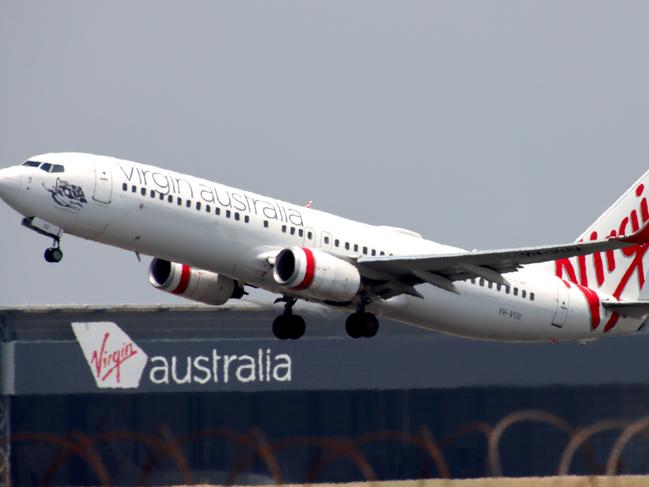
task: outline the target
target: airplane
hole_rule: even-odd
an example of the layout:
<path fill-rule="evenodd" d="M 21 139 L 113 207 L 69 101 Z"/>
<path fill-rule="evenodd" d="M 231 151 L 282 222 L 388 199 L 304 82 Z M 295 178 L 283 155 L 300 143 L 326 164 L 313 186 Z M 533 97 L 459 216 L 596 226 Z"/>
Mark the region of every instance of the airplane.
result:
<path fill-rule="evenodd" d="M 148 280 L 157 289 L 205 304 L 218 305 L 244 296 L 246 285 L 277 293 L 284 309 L 271 326 L 278 339 L 298 339 L 305 334 L 305 320 L 292 309 L 299 298 L 349 311 L 344 327 L 351 338 L 374 337 L 380 327 L 377 315 L 446 334 L 475 339 L 511 341 L 587 341 L 610 335 L 625 335 L 640 331 L 649 312 L 649 302 L 637 299 L 644 285 L 649 246 L 648 171 L 572 243 L 487 251 L 468 251 L 428 240 L 412 230 L 386 226 L 373 226 L 199 178 L 127 160 L 84 153 L 52 153 L 35 156 L 18 165 L 0 170 L 0 197 L 23 217 L 21 224 L 53 240 L 44 253 L 45 261 L 55 263 L 62 260 L 61 239 L 65 233 L 152 257 Z"/>

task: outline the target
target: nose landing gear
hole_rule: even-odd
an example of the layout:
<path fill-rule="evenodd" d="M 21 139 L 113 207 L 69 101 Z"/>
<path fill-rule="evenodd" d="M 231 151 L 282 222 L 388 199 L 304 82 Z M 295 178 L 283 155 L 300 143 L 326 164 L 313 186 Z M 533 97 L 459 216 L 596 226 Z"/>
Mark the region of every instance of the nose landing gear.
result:
<path fill-rule="evenodd" d="M 52 246 L 45 250 L 44 257 L 47 262 L 54 263 L 60 262 L 63 257 L 63 253 L 60 248 L 60 239 L 63 234 L 63 230 L 59 227 L 41 219 L 36 217 L 31 217 L 27 218 L 23 218 L 21 224 L 25 227 L 40 234 L 50 238 L 53 240 Z"/>
<path fill-rule="evenodd" d="M 301 316 L 293 314 L 292 309 L 297 300 L 296 298 L 290 297 L 283 297 L 275 301 L 278 302 L 285 302 L 283 315 L 277 316 L 272 325 L 273 332 L 276 337 L 281 340 L 290 339 L 296 340 L 303 336 L 305 332 L 305 321 Z"/>
<path fill-rule="evenodd" d="M 57 263 L 61 261 L 63 257 L 63 253 L 62 252 L 59 248 L 52 247 L 47 249 L 44 253 L 44 257 L 47 262 L 52 263 Z"/>
<path fill-rule="evenodd" d="M 61 261 L 63 257 L 63 253 L 60 248 L 60 243 L 57 237 L 54 241 L 54 246 L 46 249 L 44 253 L 44 257 L 47 262 L 52 263 L 57 263 Z"/>

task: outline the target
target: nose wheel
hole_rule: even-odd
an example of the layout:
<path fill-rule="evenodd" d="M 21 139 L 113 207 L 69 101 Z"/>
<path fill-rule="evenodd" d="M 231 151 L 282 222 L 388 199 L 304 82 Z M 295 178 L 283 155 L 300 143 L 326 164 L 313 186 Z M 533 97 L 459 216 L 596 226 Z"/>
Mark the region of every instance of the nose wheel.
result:
<path fill-rule="evenodd" d="M 46 249 L 44 253 L 44 258 L 46 262 L 53 263 L 57 263 L 61 261 L 63 257 L 63 253 L 60 247 L 60 243 L 59 239 L 54 239 L 54 243 L 52 247 Z"/>

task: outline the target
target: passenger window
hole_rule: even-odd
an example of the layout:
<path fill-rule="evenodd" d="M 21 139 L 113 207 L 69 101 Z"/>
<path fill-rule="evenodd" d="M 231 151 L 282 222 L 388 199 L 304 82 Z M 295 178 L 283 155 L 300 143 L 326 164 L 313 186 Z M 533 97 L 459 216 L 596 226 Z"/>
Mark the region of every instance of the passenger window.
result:
<path fill-rule="evenodd" d="M 364 246 L 363 249 L 363 254 L 367 255 L 368 251 L 368 248 Z"/>
<path fill-rule="evenodd" d="M 128 191 L 128 187 L 127 183 L 123 183 L 122 188 L 123 191 Z"/>
<path fill-rule="evenodd" d="M 303 237 L 303 230 L 301 229 L 298 230 L 298 235 L 301 237 Z"/>
<path fill-rule="evenodd" d="M 196 210 L 200 210 L 201 208 L 201 202 L 199 202 L 197 201 L 195 206 L 196 208 Z"/>
<path fill-rule="evenodd" d="M 35 161 L 27 161 L 21 165 L 31 167 L 37 167 L 41 164 L 39 162 Z"/>
<path fill-rule="evenodd" d="M 282 225 L 281 230 L 284 233 L 286 233 L 287 229 L 287 226 L 286 225 Z"/>
<path fill-rule="evenodd" d="M 526 298 L 526 290 L 522 290 L 521 294 L 522 298 Z"/>
<path fill-rule="evenodd" d="M 384 251 L 380 251 L 380 256 L 384 256 L 385 254 L 385 252 Z"/>
<path fill-rule="evenodd" d="M 359 247 L 358 244 L 354 244 L 354 251 L 357 252 L 358 252 Z"/>
<path fill-rule="evenodd" d="M 226 218 L 230 218 L 231 216 L 231 212 L 230 210 L 226 210 L 225 214 Z"/>
<path fill-rule="evenodd" d="M 178 206 L 182 206 L 182 200 L 179 196 L 177 199 L 177 204 Z"/>
<path fill-rule="evenodd" d="M 268 220 L 264 220 L 263 223 L 264 228 L 268 228 L 269 227 L 269 223 Z"/>
<path fill-rule="evenodd" d="M 208 204 L 206 204 L 205 207 L 205 211 L 208 213 L 212 212 L 211 211 L 211 206 Z"/>
<path fill-rule="evenodd" d="M 248 215 L 245 215 L 244 217 L 244 221 L 245 223 L 249 223 L 250 219 Z"/>
<path fill-rule="evenodd" d="M 237 221 L 241 220 L 240 219 L 240 214 L 238 212 L 234 212 L 234 219 Z"/>
<path fill-rule="evenodd" d="M 349 242 L 345 242 L 345 249 L 348 250 L 350 249 L 350 245 Z"/>
<path fill-rule="evenodd" d="M 136 193 L 137 192 L 137 188 L 134 184 L 132 187 L 132 193 Z"/>
<path fill-rule="evenodd" d="M 518 289 L 519 288 L 515 287 L 513 289 L 513 295 L 516 296 L 518 295 Z"/>
<path fill-rule="evenodd" d="M 506 285 L 508 286 L 505 286 L 505 290 L 506 294 L 510 294 L 510 286 Z"/>
<path fill-rule="evenodd" d="M 491 289 L 492 289 L 493 285 L 493 282 L 492 281 L 488 281 L 488 288 Z"/>
<path fill-rule="evenodd" d="M 50 172 L 55 173 L 60 173 L 64 172 L 64 168 L 62 165 L 54 164 Z"/>
<path fill-rule="evenodd" d="M 172 203 L 173 201 L 173 197 L 172 195 L 168 195 L 167 199 L 168 203 Z"/>
<path fill-rule="evenodd" d="M 215 207 L 214 211 L 216 215 L 220 215 L 221 212 L 220 207 Z"/>
<path fill-rule="evenodd" d="M 501 291 L 501 284 L 499 283 L 497 283 L 496 288 L 497 291 Z"/>
<path fill-rule="evenodd" d="M 530 300 L 533 301 L 535 300 L 535 294 L 534 292 L 530 292 Z"/>
<path fill-rule="evenodd" d="M 143 186 L 140 190 L 140 194 L 143 196 L 147 195 L 146 194 L 146 188 L 144 187 Z"/>
<path fill-rule="evenodd" d="M 339 239 L 335 239 L 334 243 L 335 247 L 339 247 L 340 243 Z"/>
<path fill-rule="evenodd" d="M 290 227 L 290 234 L 293 235 L 295 234 L 295 227 Z"/>
<path fill-rule="evenodd" d="M 155 192 L 154 190 L 150 190 L 150 196 L 151 198 L 155 198 Z"/>
<path fill-rule="evenodd" d="M 186 203 L 186 207 L 189 208 L 193 205 L 192 204 L 191 200 L 187 200 Z"/>
<path fill-rule="evenodd" d="M 311 240 L 313 237 L 313 235 L 311 231 L 310 230 L 307 234 L 307 239 Z"/>
<path fill-rule="evenodd" d="M 330 240 L 328 236 L 324 236 L 323 240 L 325 244 L 327 244 L 328 245 Z"/>
<path fill-rule="evenodd" d="M 43 163 L 40 167 L 40 169 L 46 172 L 50 172 L 51 166 L 51 164 L 49 163 Z"/>
<path fill-rule="evenodd" d="M 371 255 L 374 256 L 376 256 L 376 250 L 374 249 L 371 250 Z"/>
<path fill-rule="evenodd" d="M 479 283 L 480 286 L 484 286 L 484 282 L 485 282 L 483 278 L 480 278 Z"/>
<path fill-rule="evenodd" d="M 470 281 L 472 284 L 475 284 L 475 278 L 471 278 Z"/>

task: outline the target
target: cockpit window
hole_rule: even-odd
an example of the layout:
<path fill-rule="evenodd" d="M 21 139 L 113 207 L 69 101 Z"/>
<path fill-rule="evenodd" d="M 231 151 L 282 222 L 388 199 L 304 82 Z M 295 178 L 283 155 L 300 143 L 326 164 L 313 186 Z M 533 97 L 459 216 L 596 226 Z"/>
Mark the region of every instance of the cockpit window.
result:
<path fill-rule="evenodd" d="M 33 167 L 38 167 L 42 170 L 49 173 L 60 173 L 64 172 L 64 166 L 59 164 L 43 163 L 36 161 L 30 161 L 23 162 L 22 166 Z"/>

